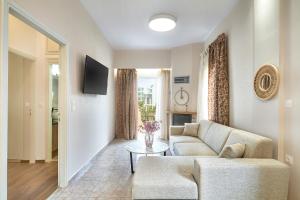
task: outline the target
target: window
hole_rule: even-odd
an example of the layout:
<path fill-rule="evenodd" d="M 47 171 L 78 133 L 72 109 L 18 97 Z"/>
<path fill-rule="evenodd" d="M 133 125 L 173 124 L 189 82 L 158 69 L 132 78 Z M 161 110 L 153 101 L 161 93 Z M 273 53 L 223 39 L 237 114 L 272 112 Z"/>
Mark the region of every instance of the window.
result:
<path fill-rule="evenodd" d="M 138 96 L 139 110 L 141 118 L 141 121 L 150 121 L 155 120 L 157 99 L 157 93 L 156 95 L 157 85 L 156 83 L 158 81 L 154 78 L 139 77 L 138 80 Z"/>

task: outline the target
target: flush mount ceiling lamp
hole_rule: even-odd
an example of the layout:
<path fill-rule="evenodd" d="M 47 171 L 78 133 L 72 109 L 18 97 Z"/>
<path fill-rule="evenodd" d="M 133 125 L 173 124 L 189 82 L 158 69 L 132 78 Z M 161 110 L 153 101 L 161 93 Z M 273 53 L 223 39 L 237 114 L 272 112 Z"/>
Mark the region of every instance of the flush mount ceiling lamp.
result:
<path fill-rule="evenodd" d="M 171 30 L 175 28 L 176 26 L 176 18 L 174 16 L 167 14 L 158 14 L 160 15 L 155 15 L 152 17 L 151 18 L 149 22 L 149 28 L 155 31 L 160 32 L 166 32 Z"/>

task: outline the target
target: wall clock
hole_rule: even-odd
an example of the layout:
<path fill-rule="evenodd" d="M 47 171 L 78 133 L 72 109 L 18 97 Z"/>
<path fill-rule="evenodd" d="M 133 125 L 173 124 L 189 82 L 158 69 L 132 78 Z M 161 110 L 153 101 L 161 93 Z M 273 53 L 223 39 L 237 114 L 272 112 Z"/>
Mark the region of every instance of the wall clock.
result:
<path fill-rule="evenodd" d="M 174 97 L 175 101 L 176 104 L 179 105 L 187 105 L 189 101 L 189 93 L 185 90 L 182 88 L 176 92 Z"/>

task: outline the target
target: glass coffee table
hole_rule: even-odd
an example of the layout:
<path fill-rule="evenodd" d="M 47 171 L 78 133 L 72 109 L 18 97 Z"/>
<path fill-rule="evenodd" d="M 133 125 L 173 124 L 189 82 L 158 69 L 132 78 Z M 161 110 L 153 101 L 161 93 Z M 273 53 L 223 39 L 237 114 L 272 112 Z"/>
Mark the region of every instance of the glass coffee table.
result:
<path fill-rule="evenodd" d="M 126 149 L 130 154 L 130 160 L 131 168 L 131 172 L 134 173 L 133 164 L 133 153 L 138 154 L 143 154 L 147 156 L 150 154 L 159 154 L 163 153 L 164 156 L 166 156 L 166 153 L 169 149 L 169 145 L 165 143 L 159 141 L 155 141 L 153 144 L 152 148 L 146 148 L 145 143 L 144 143 L 141 141 L 135 141 L 130 143 L 125 147 Z"/>

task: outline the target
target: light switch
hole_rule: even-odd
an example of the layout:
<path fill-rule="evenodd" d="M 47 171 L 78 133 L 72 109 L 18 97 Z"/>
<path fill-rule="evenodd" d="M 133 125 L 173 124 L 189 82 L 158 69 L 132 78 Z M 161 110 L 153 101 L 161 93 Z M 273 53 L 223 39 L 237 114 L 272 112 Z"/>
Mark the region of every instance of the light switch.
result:
<path fill-rule="evenodd" d="M 291 99 L 289 99 L 285 101 L 285 107 L 288 108 L 292 108 L 293 106 L 293 100 Z"/>
<path fill-rule="evenodd" d="M 285 155 L 285 160 L 287 164 L 292 165 L 293 165 L 294 161 L 293 158 L 294 157 L 288 154 Z"/>

